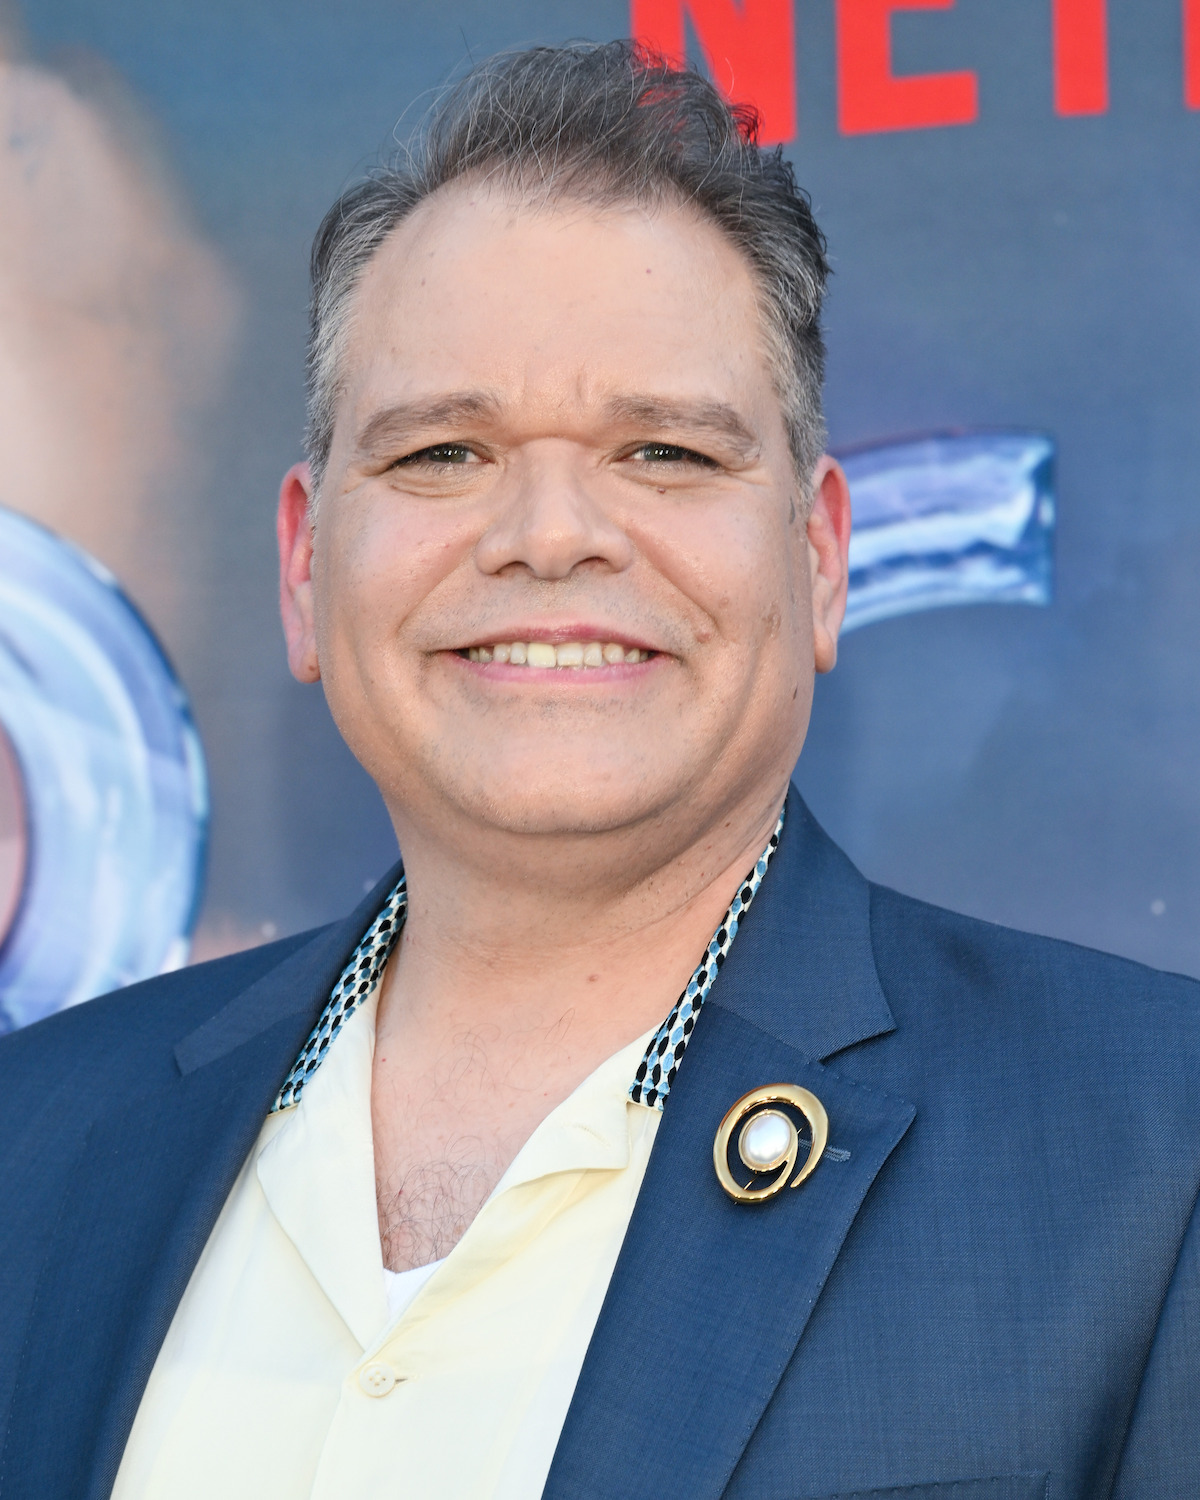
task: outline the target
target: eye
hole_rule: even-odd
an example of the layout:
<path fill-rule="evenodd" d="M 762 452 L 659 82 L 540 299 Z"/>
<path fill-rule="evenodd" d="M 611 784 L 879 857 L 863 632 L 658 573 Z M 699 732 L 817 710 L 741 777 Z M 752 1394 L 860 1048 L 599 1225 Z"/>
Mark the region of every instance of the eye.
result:
<path fill-rule="evenodd" d="M 440 467 L 459 466 L 478 461 L 478 456 L 472 448 L 463 443 L 443 443 L 430 446 L 408 455 L 396 461 L 395 467 L 425 465 Z"/>
<path fill-rule="evenodd" d="M 648 442 L 640 445 L 629 454 L 629 458 L 641 462 L 656 464 L 688 464 L 706 467 L 716 467 L 714 460 L 700 453 L 675 444 L 660 442 Z"/>

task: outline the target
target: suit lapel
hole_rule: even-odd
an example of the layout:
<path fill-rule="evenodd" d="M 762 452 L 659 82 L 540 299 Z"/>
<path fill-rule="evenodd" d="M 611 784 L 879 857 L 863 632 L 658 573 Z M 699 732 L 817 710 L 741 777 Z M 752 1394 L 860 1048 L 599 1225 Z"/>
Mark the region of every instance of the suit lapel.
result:
<path fill-rule="evenodd" d="M 17 1374 L 1 1473 L 5 1500 L 98 1500 L 109 1495 L 142 1393 L 179 1301 L 239 1170 L 249 1153 L 284 1075 L 311 1029 L 350 953 L 394 880 L 393 871 L 346 921 L 318 935 L 175 1046 L 178 1073 L 169 1085 L 124 1103 L 93 1121 L 64 1194 L 62 1211 L 40 1279 Z"/>
<path fill-rule="evenodd" d="M 779 852 L 701 1017 L 669 1098 L 645 1180 L 573 1399 L 544 1494 L 546 1500 L 582 1500 L 652 1489 L 659 1500 L 709 1500 L 720 1495 L 797 1345 L 832 1266 L 873 1181 L 915 1116 L 911 1104 L 842 1077 L 820 1061 L 857 1042 L 889 1033 L 895 1026 L 876 976 L 870 949 L 868 887 L 793 795 Z M 787 1081 L 811 1089 L 827 1107 L 831 1148 L 809 1181 L 760 1205 L 737 1205 L 724 1195 L 712 1169 L 712 1143 L 718 1124 L 733 1101 L 753 1086 Z"/>

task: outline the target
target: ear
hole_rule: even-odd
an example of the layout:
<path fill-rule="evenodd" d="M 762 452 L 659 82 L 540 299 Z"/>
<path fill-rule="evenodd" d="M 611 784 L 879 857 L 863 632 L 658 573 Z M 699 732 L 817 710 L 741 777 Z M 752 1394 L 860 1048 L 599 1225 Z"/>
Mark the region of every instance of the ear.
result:
<path fill-rule="evenodd" d="M 312 574 L 313 532 L 309 512 L 312 488 L 309 464 L 301 463 L 290 468 L 281 483 L 276 526 L 280 564 L 280 605 L 290 670 L 300 682 L 316 682 L 320 678 L 315 635 Z"/>
<path fill-rule="evenodd" d="M 817 463 L 812 480 L 813 501 L 807 523 L 808 552 L 810 565 L 815 667 L 821 673 L 830 671 L 836 664 L 838 635 L 845 612 L 849 576 L 848 555 L 851 524 L 851 509 L 848 482 L 840 464 L 828 454 Z"/>

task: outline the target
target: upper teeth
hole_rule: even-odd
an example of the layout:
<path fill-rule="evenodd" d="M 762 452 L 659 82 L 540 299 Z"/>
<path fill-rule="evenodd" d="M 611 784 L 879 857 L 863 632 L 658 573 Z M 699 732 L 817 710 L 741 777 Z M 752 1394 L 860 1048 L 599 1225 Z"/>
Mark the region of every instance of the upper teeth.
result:
<path fill-rule="evenodd" d="M 537 641 L 517 642 L 469 648 L 468 654 L 470 661 L 504 663 L 540 668 L 587 668 L 624 663 L 637 663 L 649 659 L 650 652 L 636 648 L 627 648 L 616 642 L 574 641 L 558 645 Z"/>

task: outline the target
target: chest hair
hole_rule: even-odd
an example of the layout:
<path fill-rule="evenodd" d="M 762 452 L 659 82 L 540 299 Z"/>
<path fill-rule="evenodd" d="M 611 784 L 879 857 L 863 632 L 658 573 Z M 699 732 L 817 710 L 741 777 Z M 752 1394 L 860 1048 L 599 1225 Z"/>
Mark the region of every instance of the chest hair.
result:
<path fill-rule="evenodd" d="M 377 1180 L 377 1209 L 384 1265 L 392 1271 L 404 1271 L 446 1257 L 465 1233 L 502 1174 L 498 1164 L 482 1151 L 479 1138 L 461 1137 L 450 1141 L 440 1159 L 403 1164 L 389 1178 Z"/>

